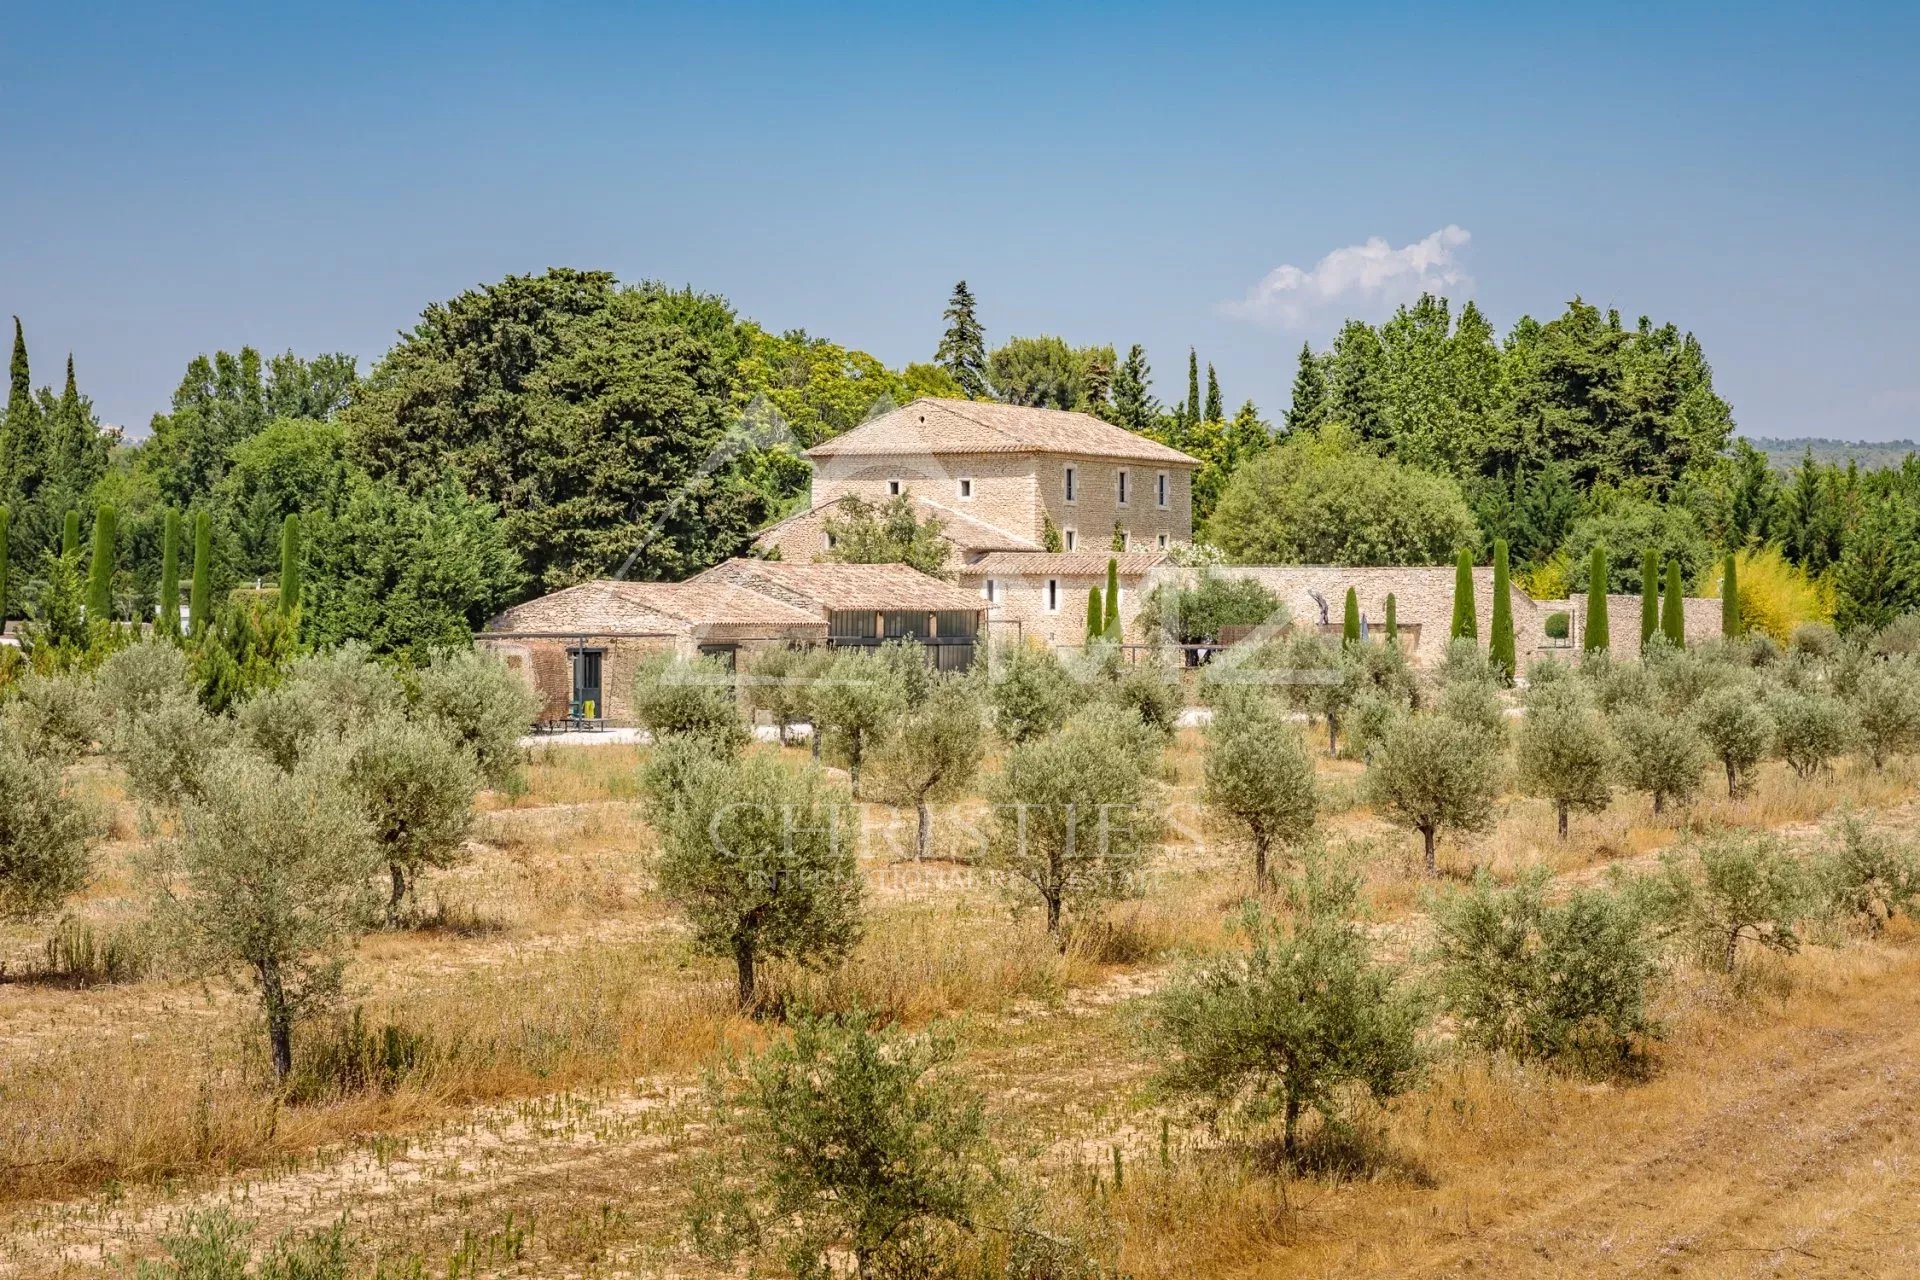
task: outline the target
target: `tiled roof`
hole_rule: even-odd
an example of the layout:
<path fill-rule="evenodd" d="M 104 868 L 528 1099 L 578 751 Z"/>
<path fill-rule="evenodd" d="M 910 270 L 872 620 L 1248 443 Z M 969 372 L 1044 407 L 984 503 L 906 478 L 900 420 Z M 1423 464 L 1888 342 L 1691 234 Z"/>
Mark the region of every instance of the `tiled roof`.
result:
<path fill-rule="evenodd" d="M 966 553 L 1000 550 L 1040 550 L 1039 544 L 950 507 L 921 498 L 909 490 L 907 495 L 919 519 L 936 518 L 941 522 L 941 534 L 959 551 Z M 797 513 L 762 530 L 756 537 L 760 540 L 773 541 L 789 525 L 805 519 L 829 516 L 852 495 L 845 495 L 830 502 Z"/>
<path fill-rule="evenodd" d="M 710 569 L 685 584 L 724 583 L 794 603 L 809 602 L 818 610 L 842 609 L 972 611 L 985 607 L 977 594 L 925 574 L 903 564 L 797 563 L 736 558 Z"/>
<path fill-rule="evenodd" d="M 1089 577 L 1105 575 L 1109 560 L 1115 561 L 1118 574 L 1129 577 L 1142 575 L 1168 560 L 1164 552 L 1114 552 L 1098 551 L 1044 552 L 993 552 L 959 570 L 962 576 L 970 579 L 991 576 L 1022 576 Z"/>
<path fill-rule="evenodd" d="M 805 451 L 812 460 L 861 457 L 999 453 L 1039 453 L 1133 460 L 1171 466 L 1198 467 L 1199 461 L 1175 449 L 1083 413 L 1000 404 L 995 402 L 922 398 Z"/>
<path fill-rule="evenodd" d="M 488 622 L 489 633 L 576 633 L 584 635 L 677 635 L 697 626 L 722 624 L 779 627 L 822 623 L 821 615 L 754 591 L 723 583 L 702 583 L 698 579 L 679 584 L 598 580 L 566 588 L 510 608 Z"/>

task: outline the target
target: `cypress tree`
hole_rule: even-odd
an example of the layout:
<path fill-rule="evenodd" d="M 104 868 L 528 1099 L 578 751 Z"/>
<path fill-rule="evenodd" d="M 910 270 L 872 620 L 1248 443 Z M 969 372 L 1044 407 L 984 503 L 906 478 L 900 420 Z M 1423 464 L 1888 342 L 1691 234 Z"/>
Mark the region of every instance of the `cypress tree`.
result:
<path fill-rule="evenodd" d="M 194 533 L 194 555 L 189 606 L 189 634 L 196 639 L 203 634 L 211 620 L 211 522 L 209 513 L 201 511 L 195 514 Z"/>
<path fill-rule="evenodd" d="M 1510 592 L 1509 548 L 1505 539 L 1495 541 L 1492 616 L 1490 626 L 1490 658 L 1506 679 L 1511 682 L 1516 672 L 1517 658 Z"/>
<path fill-rule="evenodd" d="M 1117 567 L 1117 559 L 1110 557 L 1107 568 L 1107 582 L 1102 634 L 1108 639 L 1117 643 L 1122 639 L 1119 610 L 1119 589 Z"/>
<path fill-rule="evenodd" d="M 1640 640 L 1643 650 L 1660 626 L 1659 609 L 1659 589 L 1660 574 L 1658 554 L 1654 548 L 1644 551 L 1642 569 L 1642 587 Z"/>
<path fill-rule="evenodd" d="M 111 590 L 114 567 L 115 513 L 111 506 L 103 504 L 96 509 L 86 601 L 88 623 L 103 623 L 111 620 Z"/>
<path fill-rule="evenodd" d="M 1185 410 L 1185 423 L 1190 428 L 1201 420 L 1202 404 L 1200 395 L 1197 352 L 1190 346 L 1188 378 L 1188 392 Z"/>
<path fill-rule="evenodd" d="M 1360 614 L 1356 588 L 1349 586 L 1345 599 L 1343 623 L 1343 644 L 1350 648 L 1358 645 L 1361 640 Z"/>
<path fill-rule="evenodd" d="M 1449 638 L 1477 640 L 1477 617 L 1474 593 L 1473 566 L 1469 551 L 1462 547 L 1457 556 L 1452 621 Z"/>
<path fill-rule="evenodd" d="M 301 591 L 300 542 L 299 517 L 290 513 L 284 518 L 281 541 L 281 568 L 279 590 L 279 607 L 283 613 L 293 613 L 299 604 Z"/>
<path fill-rule="evenodd" d="M 1666 640 L 1677 648 L 1685 646 L 1685 627 L 1684 608 L 1679 563 L 1675 560 L 1667 562 L 1661 620 L 1661 629 Z"/>
<path fill-rule="evenodd" d="M 5 504 L 0 504 L 0 632 L 3 632 L 9 600 L 9 558 L 10 510 Z"/>
<path fill-rule="evenodd" d="M 1390 643 L 1397 643 L 1398 636 L 1396 610 L 1396 596 L 1392 593 L 1388 593 L 1384 603 L 1384 628 L 1386 640 Z"/>
<path fill-rule="evenodd" d="M 1744 630 L 1737 584 L 1736 562 L 1733 553 L 1728 553 L 1724 558 L 1722 592 L 1722 636 L 1734 637 L 1742 634 Z"/>
<path fill-rule="evenodd" d="M 1104 632 L 1104 617 L 1101 590 L 1097 585 L 1089 588 L 1085 630 L 1085 643 L 1090 647 L 1101 638 Z"/>
<path fill-rule="evenodd" d="M 1608 566 L 1604 547 L 1595 546 L 1590 557 L 1589 581 L 1587 597 L 1587 610 L 1584 627 L 1583 648 L 1586 652 L 1604 652 L 1610 648 L 1609 623 L 1607 605 Z"/>
<path fill-rule="evenodd" d="M 1205 420 L 1212 422 L 1225 422 L 1225 418 L 1223 402 L 1217 376 L 1210 362 L 1207 366 L 1207 389 L 1205 407 Z"/>
<path fill-rule="evenodd" d="M 165 514 L 163 530 L 162 563 L 155 631 L 162 635 L 178 639 L 180 631 L 179 618 L 179 556 L 180 518 L 177 510 L 169 508 Z"/>
<path fill-rule="evenodd" d="M 62 557 L 70 557 L 77 554 L 79 544 L 80 524 L 80 517 L 77 509 L 69 509 L 64 516 L 62 530 L 61 553 Z"/>

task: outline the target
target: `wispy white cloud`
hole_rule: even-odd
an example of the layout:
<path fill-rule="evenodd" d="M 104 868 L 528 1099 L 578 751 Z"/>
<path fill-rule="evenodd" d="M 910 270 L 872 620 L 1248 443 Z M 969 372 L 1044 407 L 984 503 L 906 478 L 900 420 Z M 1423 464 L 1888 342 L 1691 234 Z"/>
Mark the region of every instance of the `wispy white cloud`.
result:
<path fill-rule="evenodd" d="M 1331 251 L 1309 270 L 1287 263 L 1272 270 L 1241 299 L 1220 304 L 1228 314 L 1285 327 L 1301 327 L 1332 307 L 1375 310 L 1416 299 L 1423 292 L 1456 291 L 1471 287 L 1472 281 L 1459 260 L 1459 251 L 1470 242 L 1470 232 L 1451 223 L 1416 242 L 1395 249 L 1379 236 Z"/>

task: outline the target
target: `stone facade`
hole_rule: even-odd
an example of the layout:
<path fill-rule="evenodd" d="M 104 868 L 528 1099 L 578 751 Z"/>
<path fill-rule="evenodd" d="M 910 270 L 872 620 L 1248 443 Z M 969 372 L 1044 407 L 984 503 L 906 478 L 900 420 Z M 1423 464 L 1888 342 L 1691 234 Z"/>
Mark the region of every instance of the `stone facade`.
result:
<path fill-rule="evenodd" d="M 1089 590 L 1105 589 L 1108 560 L 1116 562 L 1120 616 L 1124 634 L 1134 640 L 1138 615 L 1151 574 L 1165 561 L 1157 552 L 1118 554 L 1103 550 L 1071 553 L 995 553 L 959 570 L 960 584 L 978 591 L 989 604 L 990 625 L 996 642 L 1017 637 L 1057 646 L 1080 646 L 1084 641 Z"/>

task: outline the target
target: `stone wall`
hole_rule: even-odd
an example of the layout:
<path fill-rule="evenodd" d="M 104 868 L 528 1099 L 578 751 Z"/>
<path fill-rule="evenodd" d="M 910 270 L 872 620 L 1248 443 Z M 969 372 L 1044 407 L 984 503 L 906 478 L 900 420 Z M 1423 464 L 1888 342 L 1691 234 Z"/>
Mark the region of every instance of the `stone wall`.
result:
<path fill-rule="evenodd" d="M 1106 579 L 1104 570 L 1096 573 L 1020 576 L 994 575 L 995 597 L 989 611 L 989 633 L 996 643 L 1011 639 L 1016 630 L 1021 638 L 1056 646 L 1080 646 L 1084 642 L 1089 589 L 1099 587 L 1104 594 Z M 1143 597 L 1147 575 L 1119 575 L 1122 630 L 1129 640 L 1135 639 L 1135 623 Z M 984 593 L 985 576 L 962 569 L 959 576 L 960 585 Z M 1050 580 L 1057 584 L 1058 609 L 1047 608 L 1047 585 Z"/>
<path fill-rule="evenodd" d="M 1047 456 L 1037 459 L 1038 492 L 1045 510 L 1066 538 L 1067 530 L 1075 531 L 1074 545 L 1062 550 L 1109 551 L 1116 522 L 1127 531 L 1129 551 L 1165 550 L 1167 545 L 1192 541 L 1191 472 L 1184 468 L 1112 460 Z M 1074 501 L 1067 502 L 1065 475 L 1067 467 L 1075 468 Z M 1119 474 L 1127 473 L 1128 500 L 1123 506 L 1118 500 Z M 1159 476 L 1167 477 L 1167 505 L 1157 502 Z"/>
<path fill-rule="evenodd" d="M 892 485 L 897 482 L 903 491 L 1039 543 L 1042 533 L 1034 458 L 1008 454 L 930 456 L 894 459 L 830 458 L 815 464 L 809 503 L 818 508 L 853 493 L 874 504 L 884 504 L 893 494 Z M 807 554 L 788 558 L 813 560 L 824 541 L 818 536 Z M 970 481 L 971 497 L 960 497 L 961 480 Z"/>

